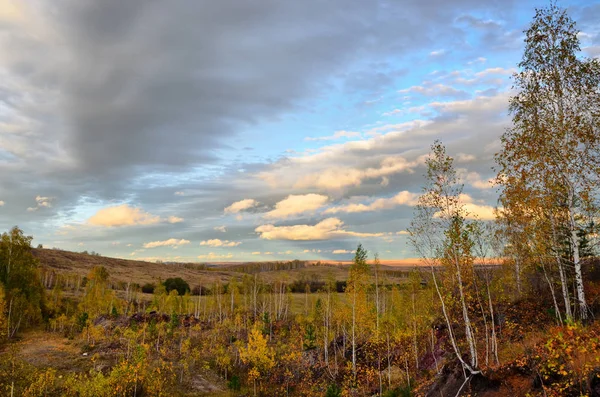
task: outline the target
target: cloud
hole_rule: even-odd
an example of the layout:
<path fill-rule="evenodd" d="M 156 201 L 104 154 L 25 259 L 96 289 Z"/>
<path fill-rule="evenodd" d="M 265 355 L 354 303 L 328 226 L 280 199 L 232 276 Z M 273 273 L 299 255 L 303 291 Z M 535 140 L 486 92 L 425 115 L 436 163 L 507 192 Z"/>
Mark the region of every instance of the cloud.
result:
<path fill-rule="evenodd" d="M 176 247 L 189 244 L 190 242 L 189 240 L 181 239 L 176 239 L 172 238 L 167 240 L 161 241 L 156 241 L 143 244 L 144 248 L 152 248 L 163 247 L 167 246 Z"/>
<path fill-rule="evenodd" d="M 167 222 L 172 224 L 176 223 L 180 223 L 184 221 L 184 219 L 180 217 L 174 216 L 170 216 L 167 218 Z"/>
<path fill-rule="evenodd" d="M 400 156 L 387 157 L 381 161 L 378 167 L 370 167 L 366 169 L 362 169 L 345 167 L 333 167 L 323 170 L 322 172 L 309 174 L 301 177 L 294 185 L 297 188 L 308 188 L 313 187 L 330 190 L 338 189 L 351 186 L 358 186 L 364 181 L 369 179 L 380 178 L 402 172 L 413 172 L 413 169 L 421 163 L 418 161 L 411 162 Z"/>
<path fill-rule="evenodd" d="M 213 252 L 208 253 L 210 254 L 200 255 L 197 257 L 198 259 L 209 260 L 218 260 L 229 259 L 233 258 L 233 254 L 232 253 L 222 254 L 216 254 Z"/>
<path fill-rule="evenodd" d="M 145 212 L 141 208 L 131 207 L 126 204 L 121 204 L 123 205 L 114 206 L 101 209 L 87 221 L 88 224 L 96 226 L 113 227 L 156 224 L 161 221 L 161 217 Z"/>
<path fill-rule="evenodd" d="M 481 78 L 491 76 L 495 76 L 499 75 L 504 76 L 512 76 L 516 71 L 517 73 L 517 69 L 513 68 L 509 68 L 509 69 L 499 67 L 496 67 L 492 68 L 488 68 L 482 71 L 475 73 L 475 77 Z"/>
<path fill-rule="evenodd" d="M 211 239 L 209 240 L 201 241 L 200 244 L 201 246 L 220 247 L 233 247 L 237 246 L 241 244 L 241 242 L 237 242 L 226 240 L 215 239 Z"/>
<path fill-rule="evenodd" d="M 473 197 L 468 194 L 462 193 L 459 198 L 459 201 L 463 208 L 466 212 L 466 219 L 477 219 L 486 221 L 495 220 L 496 218 L 495 212 L 496 208 L 489 205 L 483 204 L 481 200 L 475 201 Z M 438 214 L 433 215 L 437 216 Z"/>
<path fill-rule="evenodd" d="M 336 131 L 333 135 L 329 136 L 317 137 L 306 137 L 305 140 L 308 141 L 324 141 L 337 140 L 343 138 L 354 138 L 359 137 L 362 135 L 358 132 L 352 131 L 346 131 L 342 130 L 340 131 Z"/>
<path fill-rule="evenodd" d="M 179 196 L 183 196 L 186 194 L 182 191 L 176 191 L 174 194 L 174 195 Z"/>
<path fill-rule="evenodd" d="M 324 240 L 349 237 L 381 237 L 385 233 L 362 233 L 343 230 L 344 223 L 339 219 L 335 218 L 328 218 L 314 225 L 275 226 L 271 224 L 258 226 L 255 231 L 260 234 L 260 239 L 273 240 L 290 240 L 297 241 L 320 240 Z"/>
<path fill-rule="evenodd" d="M 227 214 L 233 214 L 242 212 L 257 206 L 260 204 L 255 200 L 253 199 L 243 199 L 232 204 L 224 209 L 224 213 Z"/>
<path fill-rule="evenodd" d="M 352 253 L 352 251 L 341 249 L 336 249 L 338 250 L 333 250 L 332 253 L 335 254 L 348 254 Z"/>
<path fill-rule="evenodd" d="M 475 64 L 482 64 L 486 62 L 488 60 L 484 57 L 479 57 L 467 63 L 470 65 Z"/>
<path fill-rule="evenodd" d="M 471 154 L 460 153 L 456 156 L 455 160 L 459 163 L 463 163 L 472 162 L 476 160 L 477 158 L 476 156 Z"/>
<path fill-rule="evenodd" d="M 264 214 L 264 218 L 269 219 L 286 219 L 292 216 L 303 214 L 309 212 L 313 212 L 326 204 L 329 199 L 328 196 L 317 194 L 306 194 L 304 195 L 290 195 L 283 200 L 277 202 L 274 209 Z"/>
<path fill-rule="evenodd" d="M 369 138 L 321 147 L 316 153 L 307 153 L 285 158 L 270 164 L 255 173 L 256 178 L 267 183 L 271 188 L 316 189 L 338 193 L 377 180 L 382 181 L 384 177 L 395 177 L 399 174 L 412 174 L 415 169 L 423 165 L 426 158 L 425 150 L 415 151 L 414 147 L 425 147 L 444 130 L 445 126 L 431 121 L 416 120 L 409 122 L 375 127 L 365 133 Z"/>
<path fill-rule="evenodd" d="M 387 3 L 382 14 L 381 3 L 352 0 L 247 3 L 231 0 L 209 3 L 165 2 L 68 0 L 57 2 L 36 2 L 34 7 L 13 0 L 19 12 L 0 17 L 1 30 L 8 40 L 0 40 L 2 78 L 0 128 L 3 132 L 0 153 L 0 191 L 7 204 L 0 212 L 0 224 L 20 224 L 42 241 L 61 224 L 83 222 L 96 212 L 97 203 L 133 203 L 151 217 L 161 216 L 157 226 L 140 228 L 130 240 L 127 229 L 86 229 L 86 242 L 96 239 L 99 251 L 113 239 L 139 244 L 170 237 L 169 213 L 184 218 L 189 228 L 202 224 L 207 231 L 224 222 L 218 215 L 233 200 L 249 197 L 271 204 L 291 194 L 319 193 L 338 198 L 359 195 L 386 198 L 401 190 L 413 190 L 422 173 L 422 164 L 392 173 L 381 169 L 385 158 L 400 156 L 411 164 L 436 138 L 478 157 L 469 167 L 483 175 L 490 159 L 483 156 L 483 142 L 492 142 L 502 131 L 501 120 L 475 100 L 462 110 L 437 108 L 436 117 L 420 112 L 418 117 L 430 118 L 404 126 L 383 126 L 377 118 L 384 110 L 421 106 L 398 103 L 391 87 L 448 85 L 429 76 L 428 53 L 441 48 L 460 63 L 484 56 L 490 60 L 462 77 L 474 78 L 482 67 L 503 66 L 514 56 L 487 48 L 478 33 L 456 26 L 456 17 L 472 13 L 494 19 L 513 18 L 512 2 L 482 2 L 459 0 L 451 4 L 426 2 Z M 360 131 L 362 136 L 337 135 L 337 139 L 318 139 L 312 147 L 329 145 L 304 153 L 306 130 L 324 135 Z M 24 213 L 25 207 L 38 208 L 31 199 L 39 193 L 54 198 L 52 211 L 38 210 Z M 435 79 L 433 83 L 417 82 L 402 86 L 401 68 L 410 69 L 411 78 Z M 388 222 L 406 218 L 404 208 L 395 213 L 387 212 Z M 265 143 L 272 131 L 286 131 L 286 137 Z M 380 214 L 373 214 L 372 231 L 379 231 Z M 74 233 L 57 244 L 77 244 Z M 343 217 L 349 230 L 354 230 L 354 216 Z M 255 139 L 254 129 L 264 131 L 266 139 Z M 419 56 L 423 61 L 417 69 L 411 62 Z M 288 156 L 282 152 L 287 147 L 298 151 Z M 276 189 L 269 190 L 262 181 L 273 182 Z M 424 26 L 428 34 L 413 35 Z M 232 227 L 245 229 L 252 221 Z M 26 203 L 16 212 L 14 203 Z M 380 101 L 374 105 L 364 105 L 372 99 Z M 481 79 L 503 76 L 489 74 Z M 257 179 L 258 173 L 271 178 Z M 506 102 L 500 109 L 506 115 Z M 454 67 L 449 63 L 435 67 Z M 195 241 L 215 236 L 205 235 Z"/>
<path fill-rule="evenodd" d="M 225 225 L 220 225 L 222 226 L 217 226 L 213 228 L 213 230 L 225 233 L 226 231 L 227 233 L 227 229 Z"/>
<path fill-rule="evenodd" d="M 45 197 L 37 195 L 35 199 L 36 203 L 36 206 L 27 208 L 27 211 L 32 212 L 36 211 L 42 208 L 48 208 L 52 207 L 51 201 L 54 199 L 51 197 Z"/>
<path fill-rule="evenodd" d="M 478 204 L 472 203 L 466 203 L 463 208 L 468 212 L 467 218 L 473 219 L 474 218 L 487 221 L 494 220 L 496 219 L 495 211 L 495 207 L 487 205 Z"/>
<path fill-rule="evenodd" d="M 374 211 L 387 209 L 391 209 L 399 205 L 415 206 L 418 202 L 419 194 L 412 193 L 407 191 L 403 191 L 390 198 L 380 198 L 373 201 L 369 204 L 351 204 L 329 208 L 322 213 L 325 214 L 334 214 L 342 212 L 345 213 L 354 213 Z"/>
<path fill-rule="evenodd" d="M 1 200 L 0 201 L 0 206 L 4 206 L 5 204 L 5 202 Z"/>
<path fill-rule="evenodd" d="M 468 170 L 461 168 L 457 168 L 457 173 L 458 177 L 465 181 L 475 188 L 481 190 L 486 190 L 494 188 L 494 179 L 492 178 L 484 180 L 479 173 L 475 172 L 469 172 Z"/>
<path fill-rule="evenodd" d="M 464 98 L 468 98 L 472 95 L 465 91 L 456 89 L 454 87 L 442 84 L 430 84 L 423 86 L 413 86 L 409 88 L 398 91 L 400 93 L 410 93 L 422 95 L 428 97 L 440 97 L 457 98 L 459 99 Z"/>

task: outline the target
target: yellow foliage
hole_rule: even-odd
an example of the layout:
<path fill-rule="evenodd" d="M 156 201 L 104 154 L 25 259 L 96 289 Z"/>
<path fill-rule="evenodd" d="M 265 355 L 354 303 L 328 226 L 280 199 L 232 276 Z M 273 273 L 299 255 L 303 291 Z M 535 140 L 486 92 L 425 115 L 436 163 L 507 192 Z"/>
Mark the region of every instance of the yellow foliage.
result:
<path fill-rule="evenodd" d="M 261 374 L 265 373 L 275 366 L 274 352 L 267 344 L 267 339 L 264 337 L 259 329 L 254 327 L 249 335 L 249 340 L 247 346 L 240 348 L 239 355 L 240 353 L 240 358 L 244 364 L 247 364 L 252 366 L 254 370 Z"/>

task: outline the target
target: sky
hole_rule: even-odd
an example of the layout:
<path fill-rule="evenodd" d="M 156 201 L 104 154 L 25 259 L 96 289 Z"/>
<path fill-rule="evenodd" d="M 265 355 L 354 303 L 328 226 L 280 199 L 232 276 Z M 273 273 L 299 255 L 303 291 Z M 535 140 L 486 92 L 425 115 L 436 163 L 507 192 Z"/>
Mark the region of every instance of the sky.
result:
<path fill-rule="evenodd" d="M 501 134 L 510 124 L 511 78 L 523 53 L 523 33 L 538 7 L 547 6 L 546 1 L 482 0 L 314 0 L 292 1 L 268 0 L 171 1 L 145 0 L 0 0 L 0 231 L 16 225 L 35 238 L 33 244 L 131 259 L 190 262 L 255 261 L 303 259 L 348 260 L 359 243 L 383 259 L 411 258 L 416 255 L 407 242 L 407 229 L 424 182 L 425 159 L 435 139 L 443 141 L 465 186 L 465 198 L 470 211 L 485 219 L 492 218 L 498 192 L 489 182 Z M 600 2 L 596 1 L 558 1 L 578 24 L 583 56 L 600 56 Z"/>

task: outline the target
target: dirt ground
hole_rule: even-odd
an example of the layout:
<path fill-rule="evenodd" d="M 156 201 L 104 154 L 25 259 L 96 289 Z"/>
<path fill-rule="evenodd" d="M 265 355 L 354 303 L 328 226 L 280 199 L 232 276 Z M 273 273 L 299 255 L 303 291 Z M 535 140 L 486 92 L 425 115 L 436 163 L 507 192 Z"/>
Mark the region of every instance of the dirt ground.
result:
<path fill-rule="evenodd" d="M 75 341 L 70 340 L 58 334 L 44 332 L 42 331 L 31 331 L 22 335 L 20 340 L 16 343 L 19 349 L 19 356 L 29 363 L 39 368 L 52 367 L 58 370 L 73 371 L 84 371 L 90 368 L 91 365 L 90 356 L 83 356 L 80 348 Z"/>

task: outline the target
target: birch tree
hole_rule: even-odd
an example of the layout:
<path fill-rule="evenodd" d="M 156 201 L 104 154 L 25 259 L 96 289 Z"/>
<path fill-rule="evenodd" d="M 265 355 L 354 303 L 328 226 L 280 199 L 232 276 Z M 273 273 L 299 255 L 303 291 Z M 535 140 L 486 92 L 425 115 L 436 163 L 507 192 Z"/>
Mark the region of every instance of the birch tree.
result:
<path fill-rule="evenodd" d="M 572 251 L 572 258 L 560 258 L 557 264 L 560 275 L 564 279 L 563 261 L 568 261 L 574 272 L 578 316 L 585 321 L 589 314 L 584 290 L 580 250 L 581 236 L 580 232 L 587 220 L 594 216 L 598 206 L 596 198 L 600 172 L 600 90 L 600 63 L 596 60 L 578 58 L 580 47 L 575 24 L 565 11 L 553 3 L 548 7 L 536 10 L 536 14 L 530 26 L 525 32 L 525 47 L 522 60 L 519 64 L 520 71 L 514 75 L 514 87 L 518 93 L 510 99 L 509 109 L 512 116 L 512 125 L 501 138 L 502 150 L 497 154 L 498 178 L 502 185 L 501 201 L 509 218 L 512 208 L 525 198 L 529 203 L 544 206 L 551 231 L 566 228 Z M 568 291 L 565 291 L 565 304 L 569 306 Z M 510 194 L 516 191 L 523 193 L 515 196 Z"/>
<path fill-rule="evenodd" d="M 353 263 L 350 269 L 346 293 L 351 301 L 351 339 L 352 361 L 352 370 L 355 382 L 356 381 L 357 365 L 356 351 L 360 331 L 364 332 L 369 321 L 368 317 L 367 294 L 366 296 L 369 279 L 369 266 L 367 262 L 367 251 L 359 244 L 355 253 Z"/>
<path fill-rule="evenodd" d="M 465 370 L 471 375 L 479 373 L 477 347 L 469 306 L 473 273 L 472 269 L 474 258 L 471 252 L 473 244 L 471 237 L 472 231 L 471 223 L 467 218 L 468 214 L 463 201 L 462 186 L 459 182 L 453 164 L 453 159 L 446 154 L 445 148 L 441 142 L 437 141 L 432 146 L 432 152 L 427 160 L 427 182 L 416 209 L 416 213 L 409 229 L 411 243 L 423 261 L 430 266 L 433 282 L 439 298 L 444 318 L 447 326 L 450 342 L 457 358 Z M 459 341 L 453 323 L 462 323 L 464 340 Z M 441 269 L 445 269 L 446 285 L 440 280 Z M 465 346 L 469 354 L 463 355 L 461 351 Z"/>

